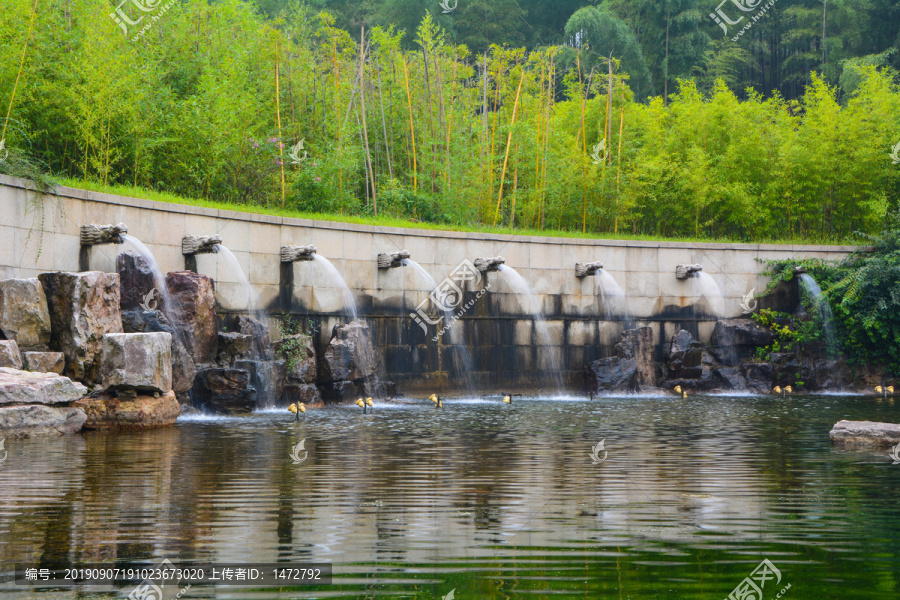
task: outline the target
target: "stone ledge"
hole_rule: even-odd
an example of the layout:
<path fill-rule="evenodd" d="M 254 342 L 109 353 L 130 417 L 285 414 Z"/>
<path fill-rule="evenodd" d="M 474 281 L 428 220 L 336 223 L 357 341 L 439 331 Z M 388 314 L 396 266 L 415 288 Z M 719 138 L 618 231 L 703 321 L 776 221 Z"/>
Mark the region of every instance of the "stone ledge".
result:
<path fill-rule="evenodd" d="M 87 398 L 77 401 L 74 405 L 84 411 L 87 416 L 84 429 L 120 429 L 149 428 L 173 425 L 181 412 L 181 406 L 172 390 L 158 398 L 150 396 L 138 396 L 132 400 L 122 400 L 106 395 L 95 398 Z"/>
<path fill-rule="evenodd" d="M 0 406 L 0 436 L 23 437 L 53 434 L 57 435 L 72 434 L 80 432 L 87 418 L 84 411 L 76 407 L 59 407 L 39 405 Z"/>
<path fill-rule="evenodd" d="M 886 448 L 900 443 L 900 424 L 874 422 L 868 421 L 854 421 L 842 420 L 835 424 L 829 435 L 832 443 L 850 447 L 882 447 Z"/>

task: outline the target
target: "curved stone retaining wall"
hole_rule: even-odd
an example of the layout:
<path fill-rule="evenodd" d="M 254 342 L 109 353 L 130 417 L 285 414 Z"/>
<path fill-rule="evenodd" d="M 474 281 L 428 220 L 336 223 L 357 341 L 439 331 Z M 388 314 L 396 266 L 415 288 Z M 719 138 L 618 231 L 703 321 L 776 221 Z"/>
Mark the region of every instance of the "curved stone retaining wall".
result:
<path fill-rule="evenodd" d="M 279 256 L 282 245 L 314 245 L 341 273 L 357 297 L 361 315 L 371 321 L 388 376 L 398 383 L 401 391 L 455 390 L 449 338 L 431 342 L 440 325 L 423 328 L 410 316 L 420 305 L 432 321 L 440 315 L 427 300 L 432 289 L 413 268 L 378 269 L 377 255 L 406 249 L 439 283 L 467 259 L 501 256 L 531 284 L 544 310 L 550 339 L 561 358 L 568 386 L 580 387 L 584 362 L 609 356 L 622 331 L 624 315 L 617 312 L 607 321 L 607 307 L 597 292 L 596 277 L 575 277 L 575 262 L 601 262 L 626 293 L 628 311 L 637 324 L 652 326 L 657 346 L 682 328 L 707 341 L 717 318 L 695 279 L 678 280 L 675 265 L 700 263 L 723 291 L 725 317 L 741 316 L 743 296 L 765 289 L 762 259 L 793 257 L 842 258 L 854 247 L 591 240 L 406 229 L 284 218 L 150 201 L 60 187 L 58 199 L 46 200 L 46 219 L 26 211 L 27 192 L 21 181 L 0 175 L 0 279 L 33 277 L 45 271 L 79 271 L 79 227 L 83 224 L 127 224 L 130 233 L 149 247 L 164 272 L 186 269 L 181 243 L 184 235 L 218 235 L 238 259 L 264 305 L 269 311 L 297 313 L 319 326 L 319 343 L 327 343 L 332 326 L 341 318 L 341 291 L 330 286 L 319 264 L 305 261 L 282 267 Z M 472 304 L 461 319 L 462 335 L 470 354 L 477 385 L 484 389 L 521 389 L 549 385 L 540 370 L 548 364 L 548 356 L 521 301 L 499 273 L 489 271 L 478 281 L 465 284 L 461 305 Z M 244 312 L 246 306 L 238 279 L 216 254 L 196 256 L 197 271 L 215 278 L 220 311 Z M 120 245 L 94 246 L 89 253 L 89 269 L 113 272 Z M 797 303 L 796 290 L 787 287 L 776 298 L 762 301 L 789 310 Z"/>

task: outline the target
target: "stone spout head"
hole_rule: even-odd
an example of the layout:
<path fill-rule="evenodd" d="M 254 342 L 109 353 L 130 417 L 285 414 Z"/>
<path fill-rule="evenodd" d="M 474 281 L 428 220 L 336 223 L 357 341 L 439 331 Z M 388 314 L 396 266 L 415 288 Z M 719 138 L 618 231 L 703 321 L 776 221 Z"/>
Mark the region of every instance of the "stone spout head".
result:
<path fill-rule="evenodd" d="M 676 277 L 681 280 L 689 278 L 694 276 L 694 275 L 702 270 L 702 266 L 698 264 L 692 265 L 687 265 L 681 264 L 676 266 Z"/>
<path fill-rule="evenodd" d="M 121 244 L 125 242 L 123 237 L 128 231 L 127 226 L 121 223 L 117 225 L 96 225 L 92 224 L 80 226 L 80 241 L 82 246 L 90 246 L 106 244 Z"/>
<path fill-rule="evenodd" d="M 392 253 L 378 253 L 378 269 L 386 269 L 401 267 L 403 260 L 410 258 L 410 253 L 406 250 Z"/>
<path fill-rule="evenodd" d="M 798 266 L 794 268 L 793 272 L 795 276 L 800 276 L 798 275 L 806 274 L 807 272 L 806 268 L 805 268 L 801 266 Z"/>
<path fill-rule="evenodd" d="M 281 246 L 281 262 L 288 263 L 303 261 L 309 261 L 313 260 L 313 256 L 317 253 L 317 248 L 313 245 L 306 246 Z"/>
<path fill-rule="evenodd" d="M 594 275 L 600 270 L 603 269 L 603 264 L 599 262 L 581 263 L 577 262 L 575 266 L 576 277 L 581 278 Z"/>
<path fill-rule="evenodd" d="M 505 263 L 505 259 L 501 257 L 496 257 L 492 258 L 476 258 L 473 265 L 481 272 L 487 272 L 498 271 L 500 266 Z"/>
<path fill-rule="evenodd" d="M 199 254 L 218 253 L 218 247 L 222 242 L 222 238 L 216 234 L 212 236 L 185 236 L 182 241 L 182 253 L 187 256 Z"/>

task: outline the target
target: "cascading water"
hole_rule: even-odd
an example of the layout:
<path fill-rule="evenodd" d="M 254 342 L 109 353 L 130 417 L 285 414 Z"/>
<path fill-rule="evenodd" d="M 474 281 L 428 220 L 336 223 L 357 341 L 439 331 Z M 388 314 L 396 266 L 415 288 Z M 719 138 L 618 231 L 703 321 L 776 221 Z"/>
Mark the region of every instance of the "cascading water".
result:
<path fill-rule="evenodd" d="M 506 265 L 500 265 L 498 269 L 512 289 L 516 292 L 525 311 L 532 315 L 539 346 L 543 346 L 550 365 L 550 370 L 559 395 L 563 393 L 563 387 L 560 364 L 561 364 L 558 347 L 552 345 L 548 329 L 541 308 L 539 300 L 526 280 L 514 269 Z"/>
<path fill-rule="evenodd" d="M 694 274 L 700 288 L 701 295 L 708 300 L 713 315 L 717 317 L 724 317 L 725 311 L 724 298 L 720 288 L 713 278 L 709 275 L 701 271 Z"/>
<path fill-rule="evenodd" d="M 122 237 L 126 243 L 136 250 L 150 268 L 154 276 L 154 285 L 161 297 L 162 302 L 160 304 L 159 309 L 173 326 L 177 332 L 179 328 L 174 327 L 176 321 L 173 319 L 175 312 L 174 300 L 169 293 L 166 282 L 165 275 L 160 269 L 153 253 L 138 239 L 130 235 L 124 234 Z"/>
<path fill-rule="evenodd" d="M 326 258 L 316 253 L 312 255 L 313 260 L 316 264 L 320 265 L 325 272 L 327 281 L 335 288 L 342 291 L 343 311 L 353 320 L 358 320 L 358 309 L 352 292 L 344 279 L 340 274 L 332 263 Z"/>
<path fill-rule="evenodd" d="M 799 274 L 801 285 L 812 301 L 819 313 L 826 338 L 826 343 L 829 351 L 836 350 L 836 337 L 834 329 L 833 316 L 829 303 L 826 298 L 821 298 L 822 290 L 813 277 L 805 273 Z"/>
<path fill-rule="evenodd" d="M 228 248 L 223 245 L 219 245 L 217 254 L 222 258 L 227 271 L 237 278 L 242 290 L 242 304 L 245 304 L 246 309 L 251 312 L 258 318 L 260 311 L 258 305 L 258 296 L 250 283 L 237 258 Z M 264 317 L 258 320 L 264 321 Z"/>
<path fill-rule="evenodd" d="M 625 329 L 630 329 L 632 324 L 632 318 L 627 306 L 625 292 L 617 282 L 613 276 L 601 268 L 596 273 L 596 285 L 599 290 L 605 313 L 606 320 L 611 321 L 614 314 L 622 315 L 625 325 Z"/>
<path fill-rule="evenodd" d="M 458 326 L 454 327 L 454 316 L 453 310 L 442 305 L 441 309 L 444 316 L 444 323 L 440 326 L 445 327 L 450 340 L 450 345 L 455 349 L 450 351 L 454 361 L 454 366 L 461 382 L 465 386 L 465 391 L 469 397 L 475 397 L 476 395 L 472 374 L 471 359 Z M 429 287 L 433 290 L 437 290 L 437 284 L 427 271 L 413 259 L 404 259 L 401 263 L 405 266 L 412 266 L 414 270 L 428 282 Z"/>

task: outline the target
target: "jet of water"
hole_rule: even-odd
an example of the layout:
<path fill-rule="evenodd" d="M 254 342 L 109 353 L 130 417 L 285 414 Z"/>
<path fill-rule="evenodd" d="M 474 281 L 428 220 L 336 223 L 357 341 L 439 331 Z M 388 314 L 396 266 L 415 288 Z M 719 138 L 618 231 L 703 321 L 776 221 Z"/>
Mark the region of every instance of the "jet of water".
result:
<path fill-rule="evenodd" d="M 834 317 L 828 301 L 822 297 L 822 291 L 820 287 L 813 277 L 803 272 L 800 276 L 801 285 L 812 301 L 818 311 L 823 327 L 826 338 L 826 343 L 829 350 L 836 350 L 836 335 L 834 329 Z"/>

